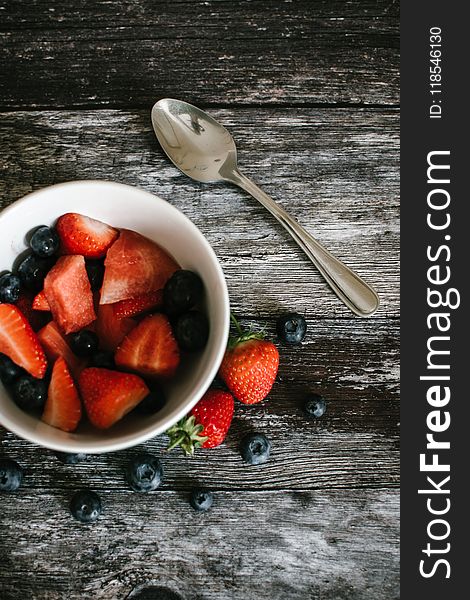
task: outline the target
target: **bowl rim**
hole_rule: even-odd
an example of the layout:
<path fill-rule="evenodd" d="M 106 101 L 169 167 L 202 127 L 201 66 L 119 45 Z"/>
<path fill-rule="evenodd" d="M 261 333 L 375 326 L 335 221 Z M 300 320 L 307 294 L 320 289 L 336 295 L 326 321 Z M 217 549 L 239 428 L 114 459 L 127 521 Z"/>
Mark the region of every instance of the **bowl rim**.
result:
<path fill-rule="evenodd" d="M 7 417 L 0 412 L 0 425 L 16 435 L 24 439 L 49 449 L 69 453 L 75 453 L 98 454 L 117 451 L 136 446 L 165 432 L 189 412 L 209 388 L 218 371 L 225 352 L 230 326 L 230 307 L 228 290 L 226 280 L 221 266 L 213 248 L 197 226 L 180 210 L 159 196 L 153 193 L 136 186 L 104 179 L 92 179 L 88 180 L 73 180 L 46 186 L 31 192 L 15 201 L 0 211 L 0 225 L 4 217 L 21 210 L 26 205 L 52 189 L 82 186 L 95 187 L 115 187 L 137 193 L 158 205 L 163 203 L 168 211 L 183 219 L 188 227 L 203 246 L 221 285 L 222 303 L 223 310 L 222 319 L 223 334 L 216 343 L 215 356 L 203 379 L 199 384 L 197 390 L 183 406 L 175 407 L 167 417 L 164 424 L 149 425 L 139 433 L 124 435 L 121 441 L 104 440 L 81 443 L 77 440 L 44 440 L 39 432 L 35 433 L 26 427 Z"/>

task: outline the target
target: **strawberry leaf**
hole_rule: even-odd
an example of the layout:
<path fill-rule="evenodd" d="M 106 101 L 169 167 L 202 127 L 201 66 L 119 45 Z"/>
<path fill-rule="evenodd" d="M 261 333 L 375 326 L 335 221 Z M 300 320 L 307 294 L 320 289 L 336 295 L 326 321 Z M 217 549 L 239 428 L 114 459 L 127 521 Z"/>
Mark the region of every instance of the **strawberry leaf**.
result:
<path fill-rule="evenodd" d="M 200 435 L 204 428 L 202 424 L 196 424 L 194 415 L 183 418 L 166 432 L 170 439 L 170 442 L 167 451 L 169 451 L 178 446 L 180 446 L 186 455 L 193 455 L 195 449 L 201 447 L 202 445 L 208 438 Z"/>

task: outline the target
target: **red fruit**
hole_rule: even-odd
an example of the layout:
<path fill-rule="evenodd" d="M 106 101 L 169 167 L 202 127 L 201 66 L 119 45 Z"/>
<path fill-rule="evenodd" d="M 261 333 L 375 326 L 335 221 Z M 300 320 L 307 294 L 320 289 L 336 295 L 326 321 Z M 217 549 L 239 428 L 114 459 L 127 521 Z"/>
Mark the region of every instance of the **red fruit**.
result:
<path fill-rule="evenodd" d="M 47 424 L 67 432 L 71 432 L 76 429 L 81 418 L 82 413 L 80 397 L 66 362 L 61 356 L 55 362 L 48 391 L 48 395 L 43 412 L 42 419 Z"/>
<path fill-rule="evenodd" d="M 142 400 L 149 394 L 149 389 L 143 380 L 136 375 L 100 368 L 87 368 L 82 371 L 79 380 L 79 385 L 87 414 L 91 423 L 101 429 L 107 429 L 129 412 Z"/>
<path fill-rule="evenodd" d="M 100 347 L 105 350 L 114 352 L 124 338 L 138 323 L 131 318 L 120 318 L 116 317 L 113 305 L 99 305 L 97 313 L 98 317 L 95 323 L 95 331 L 100 341 Z"/>
<path fill-rule="evenodd" d="M 37 331 L 43 327 L 51 318 L 51 314 L 44 311 L 38 311 L 33 308 L 33 296 L 30 294 L 22 291 L 16 305 L 27 319 L 34 331 Z"/>
<path fill-rule="evenodd" d="M 118 348 L 115 357 L 116 365 L 131 370 L 136 371 L 141 374 L 156 377 L 169 377 L 173 376 L 180 362 L 180 353 L 169 322 L 166 316 L 162 314 L 155 314 L 145 318 L 126 336 Z"/>
<path fill-rule="evenodd" d="M 60 356 L 64 359 L 74 376 L 77 377 L 81 370 L 83 369 L 85 362 L 78 358 L 72 351 L 55 322 L 51 321 L 42 329 L 37 334 L 48 359 L 52 363 L 56 361 Z"/>
<path fill-rule="evenodd" d="M 162 305 L 163 301 L 163 290 L 156 290 L 158 291 L 146 293 L 131 299 L 125 300 L 112 304 L 115 316 L 119 318 L 131 317 L 151 309 L 154 309 Z"/>
<path fill-rule="evenodd" d="M 62 256 L 47 275 L 44 284 L 44 291 L 54 319 L 62 330 L 67 334 L 78 331 L 86 326 L 96 319 L 93 303 L 93 297 L 85 266 L 84 256 Z"/>
<path fill-rule="evenodd" d="M 34 377 L 41 379 L 44 377 L 47 367 L 47 360 L 38 338 L 26 318 L 17 306 L 9 304 L 0 304 L 0 352 L 8 356 L 11 360 L 24 369 Z"/>
<path fill-rule="evenodd" d="M 267 396 L 271 389 L 277 374 L 279 363 L 279 352 L 274 344 L 261 338 L 255 334 L 247 334 L 243 335 L 240 330 L 241 335 L 230 343 L 226 351 L 218 373 L 235 397 L 245 404 L 254 404 L 260 402 Z"/>
<path fill-rule="evenodd" d="M 39 311 L 50 311 L 50 307 L 45 294 L 43 290 L 36 295 L 33 301 L 32 306 L 33 309 Z"/>
<path fill-rule="evenodd" d="M 154 292 L 164 288 L 166 282 L 179 266 L 171 256 L 157 244 L 145 237 L 133 231 L 123 229 L 115 243 L 110 247 L 105 260 L 105 271 L 101 294 L 101 304 L 109 304 L 136 297 L 150 292 Z"/>
<path fill-rule="evenodd" d="M 233 417 L 234 407 L 234 398 L 230 393 L 220 390 L 209 390 L 190 412 L 195 418 L 196 422 L 204 426 L 202 432 L 207 439 L 202 443 L 202 447 L 212 448 L 221 444 L 224 440 L 228 431 Z"/>
<path fill-rule="evenodd" d="M 220 445 L 224 440 L 231 424 L 234 410 L 234 398 L 230 393 L 220 390 L 209 390 L 192 410 L 188 416 L 184 418 L 166 432 L 170 439 L 168 450 L 180 445 L 186 454 L 193 454 L 196 447 L 211 448 Z"/>
<path fill-rule="evenodd" d="M 119 235 L 118 231 L 105 223 L 77 213 L 67 213 L 59 218 L 56 225 L 56 229 L 59 235 L 61 243 L 62 254 L 81 255 L 87 258 L 100 258 L 105 256 L 108 249 Z"/>

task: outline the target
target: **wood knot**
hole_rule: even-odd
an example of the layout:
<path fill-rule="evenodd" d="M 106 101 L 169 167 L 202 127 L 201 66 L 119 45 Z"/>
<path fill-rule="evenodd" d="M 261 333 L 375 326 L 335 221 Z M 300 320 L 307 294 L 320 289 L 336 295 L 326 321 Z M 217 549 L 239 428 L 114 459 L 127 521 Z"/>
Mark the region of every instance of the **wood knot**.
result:
<path fill-rule="evenodd" d="M 127 600 L 184 600 L 180 595 L 173 591 L 168 588 L 159 586 L 151 586 L 145 587 L 139 586 L 138 589 L 136 588 L 130 592 L 131 593 L 127 596 Z"/>

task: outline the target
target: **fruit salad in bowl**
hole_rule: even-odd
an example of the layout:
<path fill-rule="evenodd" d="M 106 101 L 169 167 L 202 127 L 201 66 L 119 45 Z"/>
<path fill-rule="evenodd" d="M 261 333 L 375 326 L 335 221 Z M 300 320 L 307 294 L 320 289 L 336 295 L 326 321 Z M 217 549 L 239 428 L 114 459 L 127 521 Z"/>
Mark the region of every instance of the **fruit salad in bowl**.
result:
<path fill-rule="evenodd" d="M 168 203 L 147 192 L 125 185 L 100 181 L 83 181 L 60 184 L 32 193 L 0 213 L 0 424 L 22 437 L 57 451 L 93 453 L 111 451 L 135 445 L 169 429 L 195 406 L 211 383 L 224 356 L 229 326 L 229 301 L 223 273 L 211 246 L 193 223 Z"/>

